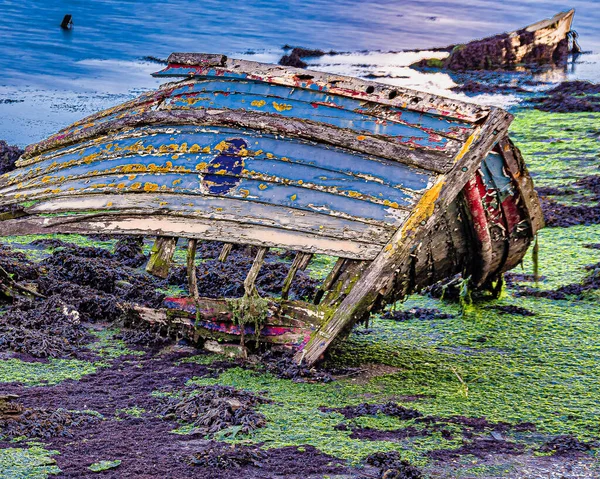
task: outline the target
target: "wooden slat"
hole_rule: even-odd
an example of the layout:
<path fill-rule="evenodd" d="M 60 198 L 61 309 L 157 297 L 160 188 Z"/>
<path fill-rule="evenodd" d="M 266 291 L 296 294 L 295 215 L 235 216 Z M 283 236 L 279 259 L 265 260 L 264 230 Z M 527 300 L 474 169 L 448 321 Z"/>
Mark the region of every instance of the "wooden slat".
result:
<path fill-rule="evenodd" d="M 339 75 L 271 64 L 267 64 L 243 60 L 227 59 L 224 66 L 206 65 L 203 53 L 172 53 L 168 60 L 169 66 L 154 76 L 197 76 L 204 77 L 245 79 L 295 87 L 318 90 L 341 96 L 345 96 L 426 113 L 436 112 L 449 117 L 475 122 L 488 115 L 489 108 L 410 89 Z M 179 66 L 190 67 L 177 70 Z"/>
<path fill-rule="evenodd" d="M 107 214 L 97 214 L 83 215 L 79 217 L 27 217 L 2 222 L 1 235 L 68 233 L 93 234 L 107 233 L 114 234 L 161 235 L 201 239 L 215 241 L 221 241 L 225 238 L 234 243 L 283 248 L 292 250 L 353 258 L 367 259 L 374 258 L 380 250 L 381 245 L 320 237 L 316 235 L 301 232 L 268 227 L 252 226 L 226 221 L 218 221 L 161 215 Z"/>
<path fill-rule="evenodd" d="M 222 248 L 219 255 L 218 260 L 218 261 L 222 262 L 226 261 L 233 247 L 234 246 L 230 243 L 225 243 Z"/>
<path fill-rule="evenodd" d="M 300 252 L 298 252 L 295 257 L 289 270 L 288 274 L 285 279 L 282 287 L 281 294 L 281 299 L 288 299 L 289 292 L 294 278 L 298 270 L 299 269 L 304 271 L 313 255 Z"/>
<path fill-rule="evenodd" d="M 251 295 L 256 293 L 255 283 L 261 268 L 264 261 L 265 256 L 269 248 L 265 247 L 260 247 L 258 250 L 253 263 L 244 281 L 244 289 L 246 295 Z"/>
<path fill-rule="evenodd" d="M 25 212 L 33 215 L 42 214 L 85 214 L 92 211 L 103 211 L 109 214 L 116 212 L 123 214 L 142 214 L 153 215 L 168 214 L 190 218 L 231 221 L 242 224 L 270 227 L 313 234 L 325 237 L 384 245 L 394 232 L 392 226 L 385 227 L 328 215 L 318 212 L 299 211 L 292 208 L 246 201 L 237 199 L 168 194 L 159 193 L 155 194 L 138 193 L 127 195 L 97 193 L 88 195 L 74 195 L 70 197 L 62 197 L 52 194 L 53 199 L 41 200 L 35 204 L 24 208 Z"/>

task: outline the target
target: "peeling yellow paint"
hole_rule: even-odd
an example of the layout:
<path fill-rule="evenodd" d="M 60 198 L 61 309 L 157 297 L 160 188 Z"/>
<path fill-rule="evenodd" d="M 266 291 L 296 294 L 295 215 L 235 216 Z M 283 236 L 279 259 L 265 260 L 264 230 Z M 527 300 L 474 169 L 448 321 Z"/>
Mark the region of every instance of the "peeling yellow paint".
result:
<path fill-rule="evenodd" d="M 259 185 L 259 189 L 262 190 L 263 190 L 267 189 L 267 185 L 266 185 L 262 183 Z"/>
<path fill-rule="evenodd" d="M 244 198 L 248 196 L 250 194 L 249 190 L 245 189 L 240 189 L 240 193 L 244 196 Z"/>
<path fill-rule="evenodd" d="M 191 153 L 198 153 L 201 149 L 201 147 L 197 144 L 195 144 L 191 146 L 188 151 Z"/>
<path fill-rule="evenodd" d="M 255 100 L 251 102 L 251 105 L 255 107 L 261 107 L 265 106 L 266 102 L 265 100 Z"/>
<path fill-rule="evenodd" d="M 477 133 L 473 133 L 467 140 L 464 144 L 459 152 L 456 156 L 454 160 L 455 163 L 461 160 L 469 150 L 470 147 L 477 135 Z"/>
<path fill-rule="evenodd" d="M 135 190 L 141 189 L 142 185 L 140 182 L 135 182 L 137 183 L 133 183 L 130 187 L 130 189 Z"/>
<path fill-rule="evenodd" d="M 414 230 L 422 221 L 426 221 L 434 212 L 435 208 L 435 204 L 438 199 L 445 181 L 440 179 L 426 192 L 425 192 L 413 210 L 410 216 L 402 229 L 406 232 Z"/>
<path fill-rule="evenodd" d="M 108 202 L 106 205 L 106 207 L 110 207 L 113 206 L 113 202 Z"/>
<path fill-rule="evenodd" d="M 159 185 L 155 183 L 147 182 L 144 185 L 144 191 L 149 192 L 153 192 L 158 190 L 159 189 Z"/>
<path fill-rule="evenodd" d="M 287 104 L 283 103 L 278 103 L 274 101 L 272 104 L 275 109 L 276 110 L 280 112 L 287 111 L 288 111 L 292 109 L 292 105 Z"/>
<path fill-rule="evenodd" d="M 358 135 L 360 136 L 357 136 L 357 140 L 362 141 L 366 139 L 366 136 L 362 135 Z"/>
<path fill-rule="evenodd" d="M 172 186 L 175 186 L 181 183 L 182 180 L 180 179 L 176 179 L 178 180 L 174 180 L 172 183 Z"/>
<path fill-rule="evenodd" d="M 293 201 L 295 201 L 297 199 L 297 195 L 295 194 L 294 194 L 289 198 Z"/>
<path fill-rule="evenodd" d="M 125 183 L 119 183 L 118 185 L 117 183 L 117 188 L 120 189 L 124 189 L 126 187 Z"/>

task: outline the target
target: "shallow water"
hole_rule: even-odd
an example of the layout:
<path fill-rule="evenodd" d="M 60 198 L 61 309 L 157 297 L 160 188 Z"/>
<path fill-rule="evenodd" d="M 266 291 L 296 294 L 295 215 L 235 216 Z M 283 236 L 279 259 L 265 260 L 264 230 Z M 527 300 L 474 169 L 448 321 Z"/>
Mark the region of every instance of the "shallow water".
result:
<path fill-rule="evenodd" d="M 567 5 L 559 1 L 513 0 L 498 2 L 487 0 L 458 1 L 412 0 L 400 2 L 392 0 L 347 0 L 335 2 L 321 0 L 281 1 L 252 0 L 239 2 L 178 0 L 68 1 L 0 0 L 0 48 L 3 58 L 0 68 L 0 138 L 22 145 L 36 141 L 71 122 L 97 110 L 120 102 L 159 83 L 148 75 L 161 66 L 140 60 L 145 56 L 165 57 L 173 51 L 223 52 L 237 57 L 244 56 L 257 60 L 276 61 L 282 54 L 281 46 L 288 44 L 354 53 L 349 55 L 327 56 L 310 63 L 313 68 L 361 76 L 376 71 L 381 75 L 381 81 L 439 91 L 454 85 L 454 80 L 445 74 L 419 75 L 405 68 L 416 58 L 414 54 L 381 54 L 396 50 L 443 46 L 521 27 L 569 8 L 577 8 L 574 27 L 580 33 L 580 42 L 585 49 L 600 54 L 600 36 L 597 32 L 600 16 L 596 0 L 573 0 Z M 558 82 L 568 76 L 594 80 L 598 75 L 598 54 L 581 56 L 573 70 L 550 79 Z M 74 26 L 70 31 L 60 30 L 59 25 L 65 13 L 73 14 Z M 507 106 L 512 99 L 503 97 L 482 100 Z"/>

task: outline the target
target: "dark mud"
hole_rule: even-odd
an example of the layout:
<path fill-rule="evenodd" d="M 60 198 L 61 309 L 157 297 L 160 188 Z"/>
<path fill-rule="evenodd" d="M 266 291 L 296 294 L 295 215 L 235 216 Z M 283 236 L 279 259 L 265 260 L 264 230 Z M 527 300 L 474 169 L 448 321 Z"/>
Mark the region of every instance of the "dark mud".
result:
<path fill-rule="evenodd" d="M 247 391 L 238 390 L 230 387 L 216 385 L 197 388 L 186 388 L 173 395 L 158 398 L 158 406 L 154 409 L 160 416 L 170 420 L 176 420 L 194 426 L 196 431 L 204 435 L 211 434 L 234 426 L 238 432 L 247 433 L 266 424 L 265 417 L 254 410 L 255 406 L 266 403 L 271 401 Z"/>
<path fill-rule="evenodd" d="M 266 400 L 251 393 L 218 386 L 194 389 L 184 386 L 190 378 L 214 375 L 213 365 L 201 365 L 191 362 L 179 362 L 190 353 L 175 353 L 163 356 L 125 357 L 115 361 L 113 366 L 88 375 L 77 381 L 68 380 L 58 385 L 46 387 L 24 387 L 16 383 L 3 385 L 3 392 L 20 396 L 19 401 L 26 408 L 42 408 L 49 411 L 70 411 L 88 409 L 100 413 L 103 417 L 88 415 L 93 419 L 70 423 L 50 416 L 51 425 L 45 430 L 56 431 L 44 436 L 49 448 L 60 450 L 60 455 L 55 458 L 62 472 L 57 478 L 80 478 L 89 477 L 88 465 L 103 460 L 120 460 L 121 464 L 116 468 L 101 473 L 104 478 L 149 478 L 154 477 L 227 478 L 234 477 L 257 478 L 285 477 L 298 478 L 314 478 L 338 474 L 349 474 L 353 471 L 335 458 L 321 453 L 312 446 L 288 447 L 263 451 L 256 446 L 233 446 L 206 440 L 204 434 L 207 427 L 203 418 L 213 425 L 221 424 L 223 409 L 228 412 L 227 424 L 235 423 L 236 413 L 246 406 L 250 408 Z M 181 397 L 190 398 L 193 392 L 210 401 L 203 402 L 198 414 L 176 402 L 171 403 L 153 395 L 153 391 L 170 392 L 175 390 L 187 392 Z M 199 430 L 205 431 L 185 435 L 170 432 L 180 425 L 179 420 L 199 423 Z M 167 409 L 172 412 L 161 417 L 155 411 L 163 412 L 164 404 L 172 404 Z M 0 440 L 0 447 L 15 447 L 13 443 Z M 67 424 L 68 433 L 64 434 L 60 431 L 61 424 Z"/>
<path fill-rule="evenodd" d="M 572 81 L 562 83 L 558 86 L 546 92 L 544 96 L 537 98 L 529 99 L 535 108 L 542 111 L 562 113 L 583 112 L 600 112 L 600 97 L 594 95 L 600 94 L 600 85 L 584 81 Z"/>
<path fill-rule="evenodd" d="M 8 145 L 6 141 L 0 140 L 0 174 L 3 174 L 12 170 L 15 168 L 15 163 L 24 151 L 16 146 L 12 146 Z"/>
<path fill-rule="evenodd" d="M 600 289 L 600 263 L 586 266 L 585 269 L 589 271 L 588 275 L 583 279 L 581 283 L 572 283 L 553 290 L 540 290 L 528 287 L 518 287 L 515 293 L 518 296 L 528 296 L 546 298 L 556 300 L 564 300 L 570 297 L 574 297 L 578 299 L 585 299 L 588 293 Z"/>
<path fill-rule="evenodd" d="M 513 305 L 505 305 L 501 306 L 491 306 L 486 309 L 491 309 L 499 311 L 503 313 L 515 315 L 528 316 L 535 316 L 535 313 L 525 308 Z"/>
<path fill-rule="evenodd" d="M 491 84 L 472 80 L 469 80 L 461 85 L 451 88 L 452 91 L 462 93 L 469 95 L 492 94 L 504 94 L 527 93 L 529 91 L 519 86 Z"/>
<path fill-rule="evenodd" d="M 544 215 L 545 221 L 547 226 L 556 227 L 566 227 L 578 225 L 587 225 L 600 224 L 600 205 L 594 205 L 590 206 L 584 205 L 566 205 L 559 203 L 552 199 L 544 197 L 540 197 L 540 202 Z"/>
<path fill-rule="evenodd" d="M 415 467 L 406 461 L 400 458 L 400 454 L 396 451 L 392 451 L 390 452 L 380 452 L 369 455 L 365 460 L 366 463 L 379 468 L 378 474 L 376 477 L 383 479 L 422 479 L 423 477 L 422 473 Z"/>
<path fill-rule="evenodd" d="M 407 321 L 415 319 L 420 320 L 448 319 L 454 317 L 451 314 L 445 313 L 438 309 L 422 308 L 417 307 L 408 310 L 400 311 L 386 311 L 381 317 L 384 319 L 389 319 L 401 322 Z"/>
<path fill-rule="evenodd" d="M 535 282 L 536 280 L 535 276 L 533 274 L 517 273 L 512 272 L 508 272 L 504 274 L 505 284 L 510 287 L 515 286 L 519 282 Z M 537 278 L 537 281 L 542 281 L 546 279 L 546 276 L 541 275 Z"/>
<path fill-rule="evenodd" d="M 456 449 L 444 449 L 431 451 L 428 455 L 430 458 L 438 461 L 446 461 L 449 459 L 459 458 L 469 454 L 482 459 L 488 456 L 503 454 L 520 455 L 525 453 L 525 445 L 502 439 L 488 438 L 477 438 L 472 441 L 463 441 L 463 445 Z"/>

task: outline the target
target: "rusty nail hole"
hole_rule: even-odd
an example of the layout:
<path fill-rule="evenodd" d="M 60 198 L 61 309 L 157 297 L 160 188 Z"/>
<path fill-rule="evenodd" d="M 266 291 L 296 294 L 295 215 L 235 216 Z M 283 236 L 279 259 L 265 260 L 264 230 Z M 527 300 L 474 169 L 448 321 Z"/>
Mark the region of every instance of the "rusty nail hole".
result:
<path fill-rule="evenodd" d="M 366 93 L 370 94 L 374 92 L 375 90 L 376 89 L 372 86 L 368 86 L 366 89 Z"/>
<path fill-rule="evenodd" d="M 410 102 L 413 104 L 414 104 L 418 103 L 421 99 L 419 97 L 416 97 L 412 98 Z"/>
<path fill-rule="evenodd" d="M 425 219 L 424 221 L 423 219 L 420 223 L 421 225 L 425 225 L 426 223 Z"/>
<path fill-rule="evenodd" d="M 398 93 L 396 90 L 392 90 L 389 94 L 388 97 L 390 100 L 396 97 Z"/>
<path fill-rule="evenodd" d="M 463 167 L 462 170 L 464 172 L 468 171 L 467 170 L 467 167 Z"/>

